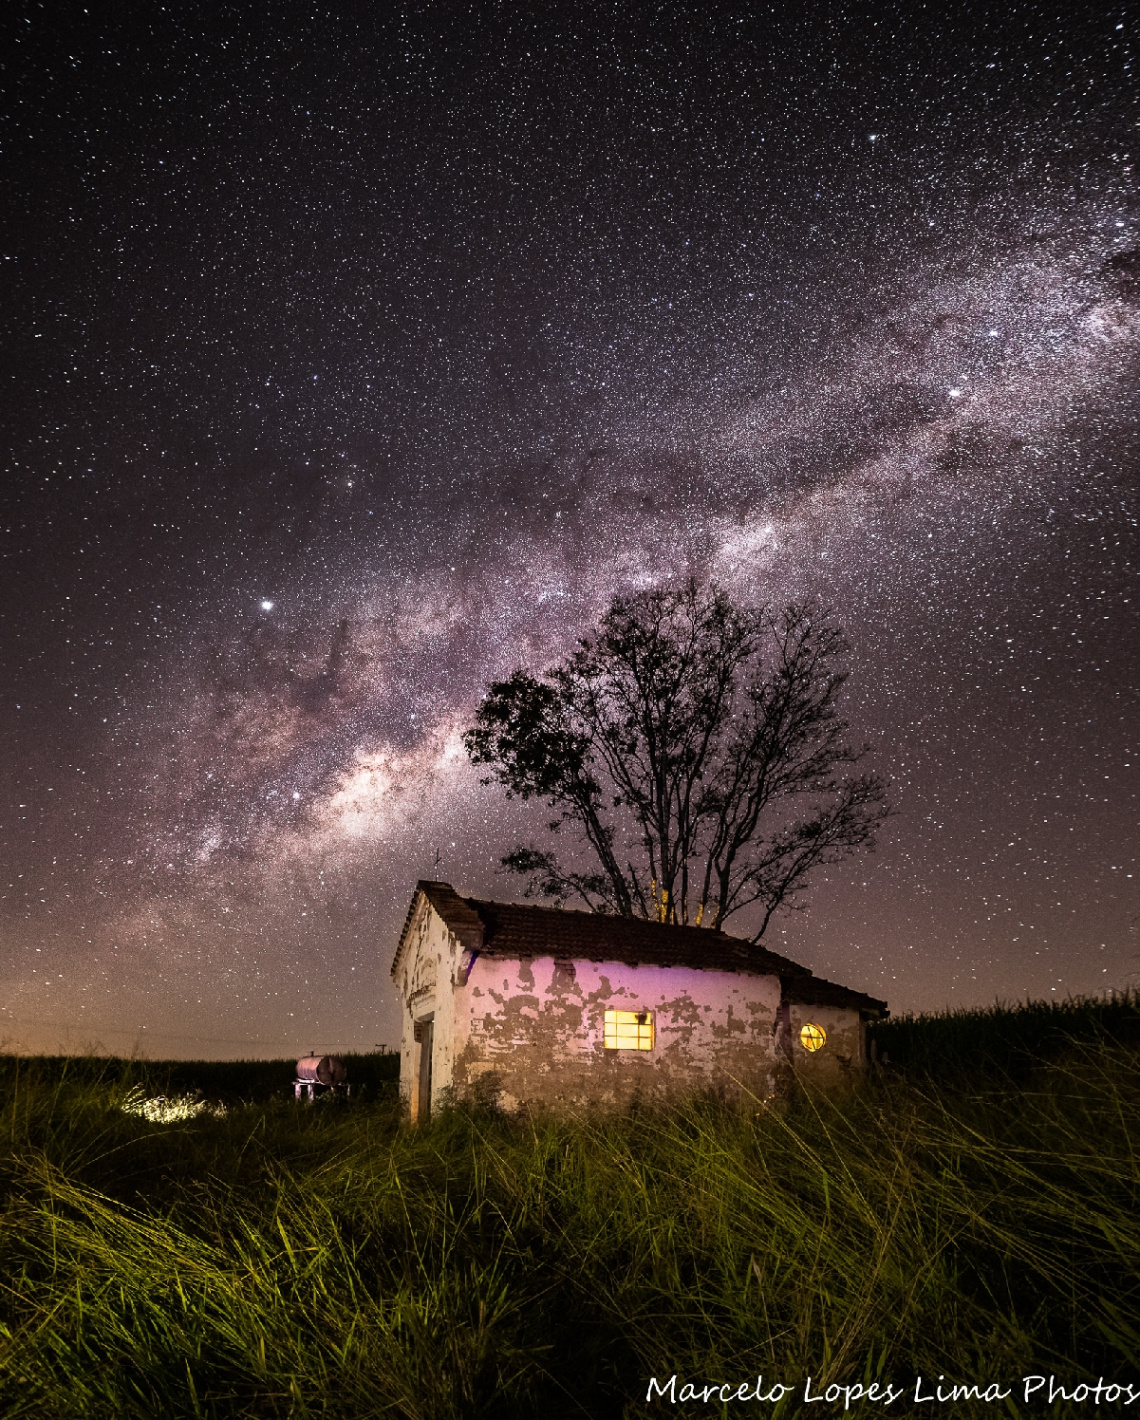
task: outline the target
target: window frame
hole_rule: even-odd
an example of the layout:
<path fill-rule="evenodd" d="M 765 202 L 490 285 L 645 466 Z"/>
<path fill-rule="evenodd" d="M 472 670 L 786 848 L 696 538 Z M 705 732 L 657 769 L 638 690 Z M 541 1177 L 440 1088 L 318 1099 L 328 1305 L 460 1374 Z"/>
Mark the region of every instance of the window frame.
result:
<path fill-rule="evenodd" d="M 618 1008 L 605 1008 L 603 1020 L 603 1043 L 605 1051 L 641 1053 L 651 1052 L 656 1046 L 655 1013 L 647 1009 L 635 1011 Z"/>

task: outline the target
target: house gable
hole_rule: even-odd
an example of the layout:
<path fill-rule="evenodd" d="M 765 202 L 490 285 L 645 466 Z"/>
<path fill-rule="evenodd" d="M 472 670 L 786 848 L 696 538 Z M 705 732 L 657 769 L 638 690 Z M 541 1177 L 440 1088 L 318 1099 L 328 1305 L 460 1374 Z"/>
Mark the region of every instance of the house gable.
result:
<path fill-rule="evenodd" d="M 424 880 L 418 883 L 408 910 L 392 964 L 391 975 L 397 980 L 415 943 L 422 935 L 428 915 L 433 910 L 465 951 L 477 951 L 482 944 L 484 929 L 482 921 L 469 903 L 460 897 L 449 884 Z"/>

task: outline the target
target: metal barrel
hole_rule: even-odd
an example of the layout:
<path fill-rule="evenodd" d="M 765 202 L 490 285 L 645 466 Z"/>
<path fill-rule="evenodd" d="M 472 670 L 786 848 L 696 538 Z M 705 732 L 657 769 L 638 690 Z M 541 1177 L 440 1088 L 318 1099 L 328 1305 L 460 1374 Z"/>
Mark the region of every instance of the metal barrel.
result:
<path fill-rule="evenodd" d="M 297 1060 L 297 1080 L 304 1082 L 315 1082 L 324 1085 L 343 1084 L 347 1077 L 347 1067 L 339 1056 L 328 1055 L 307 1057 Z"/>

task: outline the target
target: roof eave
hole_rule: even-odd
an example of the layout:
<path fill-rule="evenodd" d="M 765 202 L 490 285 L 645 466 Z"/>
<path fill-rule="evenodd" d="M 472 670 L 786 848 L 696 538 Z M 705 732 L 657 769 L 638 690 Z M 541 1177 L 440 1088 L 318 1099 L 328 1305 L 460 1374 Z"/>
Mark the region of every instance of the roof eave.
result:
<path fill-rule="evenodd" d="M 464 950 L 476 953 L 482 949 L 484 929 L 482 921 L 472 907 L 448 884 L 429 880 L 419 880 L 411 902 L 392 963 L 391 974 L 394 979 L 405 957 L 407 944 L 415 922 L 421 909 L 432 910 L 438 915 L 451 935 L 458 941 Z"/>

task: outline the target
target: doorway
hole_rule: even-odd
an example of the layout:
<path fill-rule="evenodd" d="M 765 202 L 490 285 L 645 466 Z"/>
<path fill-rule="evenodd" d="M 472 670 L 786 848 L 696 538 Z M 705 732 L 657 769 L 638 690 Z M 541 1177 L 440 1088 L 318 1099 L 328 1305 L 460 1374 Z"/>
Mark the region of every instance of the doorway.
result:
<path fill-rule="evenodd" d="M 432 1088 L 432 1065 L 434 1037 L 434 1016 L 429 1016 L 415 1023 L 415 1037 L 419 1045 L 416 1105 L 415 1117 L 417 1122 L 428 1120 L 430 1115 Z"/>

